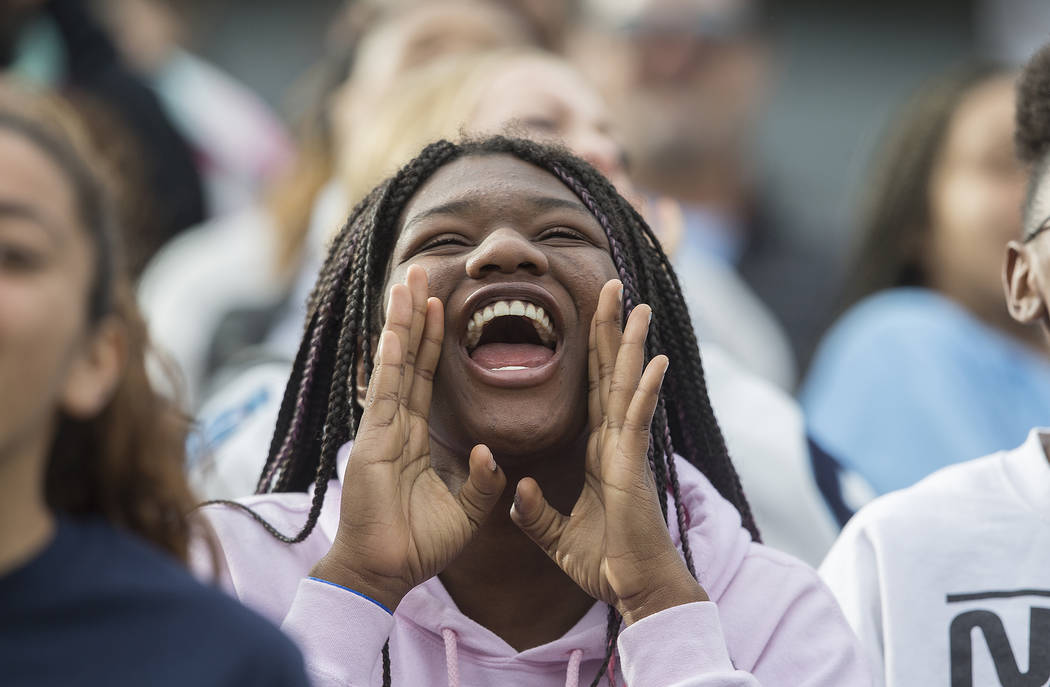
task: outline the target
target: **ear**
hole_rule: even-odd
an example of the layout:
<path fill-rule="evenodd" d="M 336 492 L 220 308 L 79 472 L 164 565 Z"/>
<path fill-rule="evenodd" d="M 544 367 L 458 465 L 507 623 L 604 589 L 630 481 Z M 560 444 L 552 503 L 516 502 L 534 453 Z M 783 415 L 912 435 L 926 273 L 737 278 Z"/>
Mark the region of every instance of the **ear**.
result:
<path fill-rule="evenodd" d="M 1003 273 L 1003 283 L 1008 311 L 1016 322 L 1028 324 L 1047 318 L 1047 305 L 1044 301 L 1037 271 L 1034 264 L 1035 257 L 1031 252 L 1028 246 L 1017 241 L 1012 241 L 1008 244 Z"/>
<path fill-rule="evenodd" d="M 98 415 L 109 402 L 122 375 L 127 356 L 127 333 L 123 324 L 113 317 L 109 317 L 96 326 L 70 366 L 60 398 L 62 410 L 74 418 L 86 420 Z"/>

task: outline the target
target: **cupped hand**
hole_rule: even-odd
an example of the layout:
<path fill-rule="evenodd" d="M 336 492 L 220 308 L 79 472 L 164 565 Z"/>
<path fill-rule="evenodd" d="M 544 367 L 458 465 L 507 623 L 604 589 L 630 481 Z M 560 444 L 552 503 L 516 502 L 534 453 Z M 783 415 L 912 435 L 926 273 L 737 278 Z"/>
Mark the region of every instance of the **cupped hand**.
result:
<path fill-rule="evenodd" d="M 680 604 L 707 600 L 707 594 L 692 577 L 672 541 L 664 522 L 648 457 L 650 427 L 669 360 L 661 354 L 645 364 L 645 343 L 652 312 L 647 304 L 635 307 L 621 332 L 622 285 L 614 279 L 603 287 L 591 326 L 589 346 L 589 408 L 590 434 L 587 449 L 584 487 L 569 516 L 559 512 L 546 501 L 537 482 L 528 477 L 518 482 L 511 517 L 586 593 L 617 608 L 628 625 L 652 613 Z"/>
<path fill-rule="evenodd" d="M 477 444 L 469 455 L 469 478 L 454 495 L 431 466 L 428 422 L 433 379 L 442 346 L 444 318 L 441 300 L 428 297 L 427 276 L 421 267 L 411 266 L 403 283 L 391 287 L 386 321 L 380 340 L 363 414 L 343 481 L 339 531 L 328 553 L 310 574 L 365 594 L 393 609 L 410 589 L 442 571 L 473 537 L 503 492 L 506 480 L 487 447 Z"/>

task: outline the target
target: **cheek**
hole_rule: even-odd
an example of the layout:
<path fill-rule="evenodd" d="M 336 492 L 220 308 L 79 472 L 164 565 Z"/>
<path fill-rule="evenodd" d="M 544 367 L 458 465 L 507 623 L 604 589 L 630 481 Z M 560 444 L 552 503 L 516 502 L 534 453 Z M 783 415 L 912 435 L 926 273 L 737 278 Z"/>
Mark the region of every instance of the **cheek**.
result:
<path fill-rule="evenodd" d="M 603 251 L 596 250 L 585 256 L 566 256 L 552 263 L 560 274 L 559 279 L 569 290 L 575 303 L 578 316 L 588 327 L 596 309 L 600 292 L 605 283 L 619 276 L 610 256 Z"/>
<path fill-rule="evenodd" d="M 405 281 L 408 268 L 413 265 L 417 265 L 423 268 L 427 275 L 429 296 L 438 297 L 445 305 L 449 296 L 458 282 L 462 280 L 465 270 L 462 260 L 451 260 L 446 258 L 432 257 L 423 257 L 407 261 L 394 267 L 389 271 L 382 295 L 382 312 L 385 314 L 390 288 L 394 285 Z"/>
<path fill-rule="evenodd" d="M 0 426 L 4 435 L 24 427 L 35 417 L 50 416 L 57 402 L 57 396 L 70 361 L 75 340 L 80 327 L 82 314 L 57 286 L 8 279 L 0 274 L 0 390 Z M 15 395 L 10 391 L 23 390 Z"/>
<path fill-rule="evenodd" d="M 996 244 L 1014 237 L 1021 229 L 1021 205 L 1024 193 L 1023 184 L 1018 184 L 1015 180 L 1000 178 L 973 170 L 947 175 L 934 189 L 931 206 L 935 230 L 944 234 L 946 239 L 978 243 L 987 247 L 992 241 Z"/>

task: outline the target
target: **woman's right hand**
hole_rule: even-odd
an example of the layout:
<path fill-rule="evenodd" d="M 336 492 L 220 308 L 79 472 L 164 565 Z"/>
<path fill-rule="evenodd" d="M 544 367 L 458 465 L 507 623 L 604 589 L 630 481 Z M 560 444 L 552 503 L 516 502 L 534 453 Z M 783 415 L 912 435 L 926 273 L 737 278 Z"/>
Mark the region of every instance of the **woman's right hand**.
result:
<path fill-rule="evenodd" d="M 350 588 L 376 600 L 392 610 L 412 588 L 442 571 L 473 537 L 503 492 L 507 480 L 485 445 L 474 446 L 469 458 L 469 477 L 455 495 L 432 468 L 430 458 L 429 415 L 433 377 L 441 352 L 444 318 L 441 300 L 429 297 L 426 273 L 420 266 L 409 267 L 405 283 L 391 287 L 386 319 L 367 393 L 367 400 L 343 482 L 339 528 L 328 554 L 316 565 L 310 575 Z"/>

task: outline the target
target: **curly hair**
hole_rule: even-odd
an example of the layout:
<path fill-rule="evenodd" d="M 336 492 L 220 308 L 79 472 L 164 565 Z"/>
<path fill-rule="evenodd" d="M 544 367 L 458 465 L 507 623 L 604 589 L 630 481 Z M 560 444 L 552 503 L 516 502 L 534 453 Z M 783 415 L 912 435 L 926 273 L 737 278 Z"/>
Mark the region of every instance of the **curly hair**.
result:
<path fill-rule="evenodd" d="M 1029 216 L 1035 193 L 1050 163 L 1050 71 L 1050 44 L 1035 53 L 1026 65 L 1018 82 L 1017 93 L 1015 141 L 1018 157 L 1031 167 L 1028 190 L 1025 206 L 1025 236 L 1029 238 L 1036 229 L 1033 218 Z"/>

